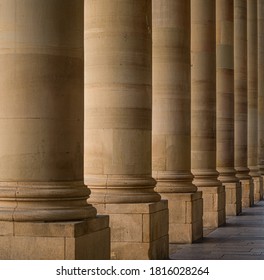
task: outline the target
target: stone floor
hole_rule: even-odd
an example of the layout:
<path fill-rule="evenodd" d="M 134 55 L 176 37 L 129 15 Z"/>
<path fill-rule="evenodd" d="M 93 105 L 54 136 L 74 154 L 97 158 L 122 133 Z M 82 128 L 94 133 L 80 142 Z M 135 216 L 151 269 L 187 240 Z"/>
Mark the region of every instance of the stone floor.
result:
<path fill-rule="evenodd" d="M 264 201 L 257 202 L 257 204 L 250 208 L 244 208 L 242 214 L 238 216 L 227 217 L 226 225 L 218 228 L 212 231 L 207 230 L 204 235 L 203 241 L 192 244 L 186 244 L 182 245 L 178 244 L 170 244 L 170 259 L 181 260 L 260 260 L 264 260 Z"/>

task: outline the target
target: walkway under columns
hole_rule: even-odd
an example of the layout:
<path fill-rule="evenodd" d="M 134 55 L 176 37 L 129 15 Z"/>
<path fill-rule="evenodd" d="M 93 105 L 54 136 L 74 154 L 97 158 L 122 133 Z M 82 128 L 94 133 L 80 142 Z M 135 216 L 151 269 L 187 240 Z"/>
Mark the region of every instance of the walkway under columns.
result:
<path fill-rule="evenodd" d="M 264 200 L 260 201 L 252 207 L 248 208 L 243 208 L 243 212 L 238 216 L 228 216 L 227 218 L 226 225 L 218 228 L 210 233 L 206 234 L 202 241 L 192 244 L 170 244 L 170 259 L 181 260 L 250 260 L 264 260 Z"/>

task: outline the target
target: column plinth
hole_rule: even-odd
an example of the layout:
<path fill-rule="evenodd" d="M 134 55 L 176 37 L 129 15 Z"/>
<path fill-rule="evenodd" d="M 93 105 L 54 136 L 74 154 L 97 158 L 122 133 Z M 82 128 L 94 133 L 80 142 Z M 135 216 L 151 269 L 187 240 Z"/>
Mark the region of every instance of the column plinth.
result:
<path fill-rule="evenodd" d="M 151 17 L 152 7 L 150 0 L 144 1 L 120 0 L 106 1 L 85 1 L 85 145 L 84 176 L 85 182 L 91 190 L 90 200 L 97 208 L 99 214 L 110 214 L 111 238 L 111 254 L 113 259 L 163 259 L 168 257 L 168 216 L 167 201 L 161 201 L 161 197 L 154 189 L 156 182 L 152 177 L 151 155 L 152 145 L 151 139 L 152 123 L 152 38 L 151 33 L 152 15 Z M 162 231 L 157 229 L 157 224 L 163 221 L 165 225 Z M 144 218 L 145 224 L 141 225 Z"/>
<path fill-rule="evenodd" d="M 83 183 L 83 123 L 84 119 L 83 100 L 83 2 L 78 0 L 73 3 L 69 0 L 62 1 L 58 0 L 36 1 L 1 2 L 1 8 L 5 11 L 0 23 L 0 82 L 1 86 L 0 99 L 0 157 L 0 219 L 1 227 L 0 240 L 1 246 L 0 259 L 7 259 L 55 259 L 76 258 L 89 259 L 94 254 L 98 258 L 106 259 L 110 257 L 108 218 L 96 217 L 96 209 L 86 202 L 91 192 Z M 59 228 L 64 222 L 74 228 L 76 224 L 85 222 L 91 225 L 95 222 L 99 224 L 98 230 L 89 228 L 77 237 L 71 234 L 72 246 L 61 246 L 69 234 L 65 228 L 60 231 L 60 238 L 56 239 L 55 234 L 51 234 L 52 224 L 56 222 Z M 27 226 L 31 230 L 20 232 L 17 224 Z M 105 246 L 106 250 L 98 252 L 96 242 Z M 80 253 L 81 247 L 89 247 L 89 251 Z M 102 233 L 100 240 L 95 237 L 97 230 Z M 58 255 L 53 249 L 60 247 Z M 40 226 L 43 234 L 37 233 Z M 12 228 L 11 234 L 8 228 Z"/>

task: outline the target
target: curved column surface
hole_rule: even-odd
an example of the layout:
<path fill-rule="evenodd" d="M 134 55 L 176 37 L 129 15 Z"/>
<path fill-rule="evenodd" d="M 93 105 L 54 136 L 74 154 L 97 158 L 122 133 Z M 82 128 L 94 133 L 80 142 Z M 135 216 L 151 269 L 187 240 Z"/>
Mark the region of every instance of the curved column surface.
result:
<path fill-rule="evenodd" d="M 152 173 L 157 182 L 156 190 L 161 193 L 179 193 L 194 192 L 198 189 L 192 184 L 193 176 L 190 171 L 191 166 L 190 119 L 191 115 L 190 110 L 191 106 L 190 101 L 190 1 L 174 0 L 157 0 L 153 2 L 153 67 L 153 107 L 152 158 Z"/>
<path fill-rule="evenodd" d="M 251 0 L 247 2 L 247 25 L 248 47 L 247 51 L 248 73 L 248 164 L 250 171 L 250 176 L 259 176 L 258 171 L 259 171 L 258 164 L 258 48 L 257 50 L 258 43 L 257 20 L 257 0 Z"/>
<path fill-rule="evenodd" d="M 154 190 L 156 182 L 151 176 L 151 140 L 152 118 L 152 69 L 151 65 L 152 57 L 151 26 L 151 1 L 140 1 L 136 3 L 130 0 L 114 1 L 97 0 L 99 1 L 88 1 L 85 10 L 85 154 L 84 171 L 85 181 L 92 190 L 91 201 L 97 203 L 138 203 L 160 201 L 160 196 Z"/>
<path fill-rule="evenodd" d="M 226 183 L 237 182 L 238 180 L 235 175 L 236 172 L 234 168 L 234 61 L 233 42 L 234 38 L 233 19 L 233 0 L 216 0 L 216 80 L 216 90 L 217 94 L 216 101 L 216 125 L 217 153 L 216 160 L 217 170 L 219 173 L 219 180 Z"/>
<path fill-rule="evenodd" d="M 258 5 L 257 9 L 258 13 L 258 163 L 261 174 L 264 175 L 264 1 L 262 0 L 258 0 Z"/>
<path fill-rule="evenodd" d="M 248 125 L 247 90 L 247 0 L 234 0 L 234 83 L 235 103 L 234 107 L 235 113 L 235 168 L 237 172 L 236 176 L 241 180 L 246 179 L 250 179 L 249 172 L 247 154 L 248 147 L 247 146 L 248 141 L 247 138 L 248 130 L 247 123 Z"/>
<path fill-rule="evenodd" d="M 84 219 L 96 215 L 96 210 L 86 202 L 90 192 L 83 183 L 83 23 L 83 1 L 79 0 L 10 1 L 1 1 L 0 22 L 0 65 L 1 69 L 0 80 L 0 135 L 0 220 L 17 221 L 55 221 Z"/>
<path fill-rule="evenodd" d="M 219 174 L 216 170 L 216 69 L 216 49 L 215 44 L 216 40 L 215 19 L 215 0 L 191 0 L 191 55 L 191 133 L 191 155 L 192 171 L 194 175 L 194 184 L 198 186 L 220 186 L 221 182 L 217 179 Z"/>

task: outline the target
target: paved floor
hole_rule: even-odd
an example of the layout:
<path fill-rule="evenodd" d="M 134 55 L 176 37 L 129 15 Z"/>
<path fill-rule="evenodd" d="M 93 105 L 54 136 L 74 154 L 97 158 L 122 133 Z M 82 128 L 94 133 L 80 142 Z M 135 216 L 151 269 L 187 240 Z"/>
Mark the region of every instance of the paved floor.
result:
<path fill-rule="evenodd" d="M 264 201 L 260 201 L 253 207 L 244 209 L 241 215 L 233 217 L 228 216 L 226 226 L 220 227 L 206 235 L 201 242 L 199 242 L 192 244 L 186 244 L 182 245 L 178 244 L 170 244 L 170 259 L 185 260 L 217 260 L 221 259 L 226 260 L 264 260 Z"/>

